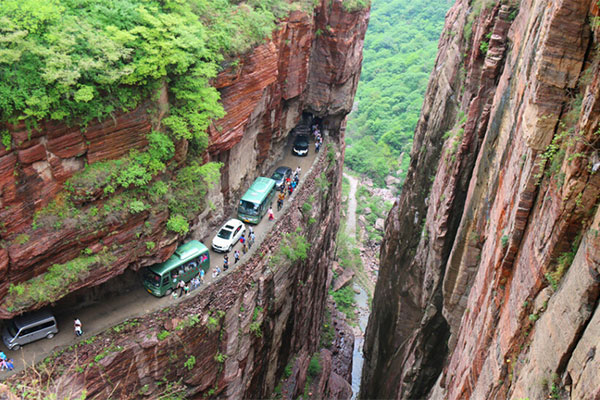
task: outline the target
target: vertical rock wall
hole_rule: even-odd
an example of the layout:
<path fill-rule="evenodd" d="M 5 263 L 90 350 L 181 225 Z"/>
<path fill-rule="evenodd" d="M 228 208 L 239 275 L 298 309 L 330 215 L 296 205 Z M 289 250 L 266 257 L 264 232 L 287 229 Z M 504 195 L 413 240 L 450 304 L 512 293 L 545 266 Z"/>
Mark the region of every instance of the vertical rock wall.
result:
<path fill-rule="evenodd" d="M 600 265 L 598 232 L 600 181 L 600 131 L 598 29 L 598 4 L 586 0 L 543 1 L 525 0 L 520 2 L 458 1 L 448 13 L 438 55 L 415 136 L 411 165 L 402 195 L 388 216 L 386 237 L 381 252 L 382 266 L 365 343 L 365 362 L 361 392 L 364 398 L 544 398 L 549 395 L 576 398 L 596 398 L 600 392 L 596 353 Z"/>
<path fill-rule="evenodd" d="M 330 267 L 338 227 L 344 142 L 344 118 L 350 110 L 360 71 L 362 44 L 368 20 L 368 9 L 345 12 L 341 0 L 322 0 L 313 17 L 296 11 L 282 22 L 272 38 L 220 74 L 216 80 L 227 115 L 211 128 L 207 159 L 225 162 L 220 189 L 210 193 L 211 201 L 223 203 L 225 209 L 253 178 L 268 170 L 286 142 L 288 133 L 306 111 L 321 116 L 329 144 L 305 178 L 288 207 L 288 216 L 280 220 L 249 261 L 206 288 L 196 296 L 105 333 L 49 358 L 50 372 L 42 378 L 59 397 L 77 397 L 85 391 L 90 398 L 155 398 L 162 394 L 177 393 L 187 398 L 223 397 L 236 398 L 267 398 L 293 355 L 308 360 L 317 347 L 329 283 Z M 178 237 L 165 233 L 166 212 L 155 215 L 144 212 L 107 223 L 106 227 L 87 233 L 78 228 L 35 231 L 28 228 L 29 220 L 2 233 L 9 240 L 24 232 L 33 236 L 29 242 L 20 244 L 13 240 L 6 251 L 0 250 L 0 273 L 11 274 L 14 283 L 43 273 L 59 252 L 66 261 L 90 244 L 100 240 L 118 242 L 123 250 L 115 251 L 116 265 L 98 278 L 97 272 L 73 285 L 71 290 L 95 285 L 118 275 L 126 268 L 138 268 L 164 259 L 175 249 Z M 223 216 L 207 210 L 197 217 L 191 237 L 201 237 Z M 151 235 L 158 248 L 149 256 L 143 248 L 146 238 L 135 234 L 148 224 L 152 227 Z M 39 382 L 39 377 L 30 369 L 11 379 L 11 383 Z M 294 256 L 303 242 L 310 246 L 307 256 Z M 22 202 L 31 211 L 41 206 L 23 197 Z M 150 126 L 149 122 L 135 132 L 142 140 Z M 0 154 L 0 164 L 16 154 Z M 83 147 L 73 157 L 85 157 L 87 148 Z M 178 153 L 185 154 L 186 146 L 184 142 L 178 146 Z M 31 252 L 38 239 L 45 244 Z M 21 254 L 22 266 L 14 261 L 17 254 Z M 4 309 L 1 317 L 9 317 L 12 311 Z M 119 155 L 100 155 L 103 160 Z M 119 119 L 108 124 L 119 127 Z M 292 250 L 287 257 L 282 248 Z"/>
<path fill-rule="evenodd" d="M 15 147 L 8 150 L 0 147 L 0 299 L 6 296 L 10 283 L 17 284 L 45 273 L 52 264 L 67 262 L 81 255 L 85 249 L 99 250 L 98 243 L 109 246 L 114 260 L 109 268 L 95 267 L 91 273 L 71 284 L 64 294 L 86 287 L 95 286 L 123 273 L 127 268 L 136 270 L 168 258 L 181 238 L 165 230 L 169 212 L 149 210 L 132 214 L 125 209 L 113 212 L 111 218 L 67 219 L 58 223 L 35 227 L 34 214 L 52 202 L 60 209 L 65 193 L 64 183 L 86 165 L 121 157 L 136 149 L 144 149 L 147 145 L 146 134 L 153 129 L 161 129 L 160 120 L 168 107 L 167 90 L 165 86 L 158 102 L 147 102 L 131 112 L 117 115 L 109 120 L 92 122 L 85 129 L 44 121 L 34 130 L 21 126 L 8 126 Z M 210 144 L 204 160 L 223 161 L 221 185 L 209 193 L 209 201 L 218 206 L 215 210 L 207 207 L 192 221 L 192 238 L 203 239 L 227 215 L 236 199 L 256 177 L 268 171 L 287 143 L 290 130 L 298 123 L 305 110 L 324 118 L 332 132 L 338 132 L 345 116 L 349 112 L 360 73 L 363 40 L 368 20 L 368 9 L 346 13 L 341 1 L 322 0 L 311 15 L 296 10 L 280 23 L 270 39 L 224 69 L 214 81 L 227 115 L 212 125 L 209 132 Z M 100 190 L 96 193 L 86 193 L 87 200 L 77 207 L 81 215 L 88 215 L 91 209 L 100 209 L 112 200 Z M 0 317 L 5 319 L 24 311 L 0 303 Z M 187 142 L 177 143 L 177 152 L 173 164 L 186 158 Z M 48 303 L 41 301 L 27 308 L 40 308 Z M 145 242 L 157 243 L 151 252 L 146 247 Z"/>

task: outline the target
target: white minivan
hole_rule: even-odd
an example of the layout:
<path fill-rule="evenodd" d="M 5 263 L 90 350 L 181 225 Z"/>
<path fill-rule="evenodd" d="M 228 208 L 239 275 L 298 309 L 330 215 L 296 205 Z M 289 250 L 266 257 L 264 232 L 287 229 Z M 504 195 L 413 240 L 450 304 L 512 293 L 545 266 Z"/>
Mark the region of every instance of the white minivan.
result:
<path fill-rule="evenodd" d="M 58 331 L 56 319 L 49 311 L 41 310 L 13 318 L 13 319 L 6 322 L 2 332 L 2 339 L 9 350 L 17 350 L 22 346 L 28 343 L 44 338 L 51 339 Z"/>

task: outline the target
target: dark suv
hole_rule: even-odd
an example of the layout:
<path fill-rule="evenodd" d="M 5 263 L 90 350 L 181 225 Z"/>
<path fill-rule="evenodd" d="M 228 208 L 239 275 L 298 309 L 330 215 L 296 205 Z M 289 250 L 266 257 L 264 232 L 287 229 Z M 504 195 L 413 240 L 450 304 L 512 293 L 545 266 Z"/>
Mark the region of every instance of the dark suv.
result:
<path fill-rule="evenodd" d="M 293 145 L 292 152 L 293 154 L 299 156 L 305 156 L 308 154 L 309 144 L 309 139 L 307 135 L 301 134 L 297 136 L 296 137 Z"/>

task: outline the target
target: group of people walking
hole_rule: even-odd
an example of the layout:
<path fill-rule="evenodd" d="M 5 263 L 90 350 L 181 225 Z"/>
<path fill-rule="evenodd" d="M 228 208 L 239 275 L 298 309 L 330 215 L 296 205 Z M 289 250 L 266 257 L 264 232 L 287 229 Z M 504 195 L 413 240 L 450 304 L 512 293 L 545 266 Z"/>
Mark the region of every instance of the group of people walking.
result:
<path fill-rule="evenodd" d="M 312 125 L 312 131 L 315 143 L 315 151 L 317 154 L 322 146 L 323 139 L 321 133 L 317 124 Z"/>
<path fill-rule="evenodd" d="M 239 240 L 242 245 L 242 253 L 246 254 L 255 242 L 255 234 L 253 228 L 249 227 L 248 237 L 244 234 L 242 234 Z M 228 270 L 229 266 L 229 255 L 230 254 L 226 253 L 223 258 L 223 271 Z M 236 249 L 234 252 L 234 264 L 237 264 L 240 260 L 241 256 L 240 251 Z M 216 278 L 222 271 L 218 265 L 213 271 L 213 278 Z"/>
<path fill-rule="evenodd" d="M 291 200 L 291 196 L 299 184 L 299 180 L 301 171 L 301 167 L 299 165 L 293 174 L 293 178 L 289 177 L 286 178 L 283 185 L 281 185 L 280 190 L 278 194 L 277 206 L 277 210 L 280 211 L 283 206 L 287 191 Z M 269 220 L 274 220 L 274 214 L 271 206 L 268 212 Z"/>

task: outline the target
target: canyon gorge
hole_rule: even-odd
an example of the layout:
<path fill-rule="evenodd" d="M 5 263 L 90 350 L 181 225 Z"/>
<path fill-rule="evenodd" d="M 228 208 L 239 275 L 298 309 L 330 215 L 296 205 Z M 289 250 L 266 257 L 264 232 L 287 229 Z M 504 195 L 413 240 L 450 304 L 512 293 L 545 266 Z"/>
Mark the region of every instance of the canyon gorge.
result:
<path fill-rule="evenodd" d="M 597 352 L 600 323 L 600 250 L 598 205 L 600 189 L 600 57 L 598 53 L 599 13 L 597 1 L 564 0 L 548 1 L 457 1 L 447 14 L 438 54 L 415 135 L 409 171 L 401 194 L 388 217 L 381 255 L 381 267 L 366 335 L 360 398 L 501 399 L 537 399 L 550 398 L 597 399 L 600 395 L 600 363 Z"/>
<path fill-rule="evenodd" d="M 211 84 L 217 89 L 226 115 L 210 124 L 207 150 L 197 155 L 191 142 L 178 139 L 161 179 L 177 181 L 190 161 L 223 163 L 215 183 L 192 178 L 191 183 L 201 187 L 189 223 L 189 232 L 178 233 L 169 228 L 169 209 L 155 204 L 151 194 L 140 198 L 152 206 L 133 210 L 131 202 L 140 201 L 139 193 L 123 187 L 107 189 L 101 185 L 104 164 L 153 147 L 152 131 L 165 129 L 162 123 L 173 103 L 171 88 L 165 83 L 133 110 L 116 112 L 108 119 L 90 121 L 85 127 L 42 119 L 34 127 L 21 123 L 3 124 L 11 144 L 0 149 L 0 217 L 2 221 L 0 259 L 0 315 L 4 319 L 43 307 L 71 306 L 95 296 L 108 296 L 123 286 L 118 282 L 141 268 L 167 259 L 184 239 L 207 240 L 216 227 L 236 208 L 239 197 L 256 177 L 267 173 L 288 147 L 291 130 L 309 116 L 318 118 L 326 136 L 325 147 L 309 171 L 303 171 L 301 186 L 288 205 L 285 218 L 279 220 L 241 268 L 234 269 L 190 299 L 123 323 L 53 354 L 36 367 L 28 369 L 7 380 L 8 386 L 20 387 L 23 395 L 42 372 L 44 391 L 62 397 L 113 398 L 154 398 L 176 393 L 186 398 L 225 397 L 236 398 L 269 397 L 286 367 L 294 359 L 299 367 L 295 372 L 295 396 L 304 393 L 308 361 L 319 348 L 319 338 L 332 275 L 331 266 L 339 220 L 345 117 L 350 112 L 360 73 L 363 40 L 369 17 L 368 7 L 348 7 L 342 0 L 310 2 L 310 9 L 296 9 L 280 20 L 270 38 L 231 62 L 227 62 Z M 349 371 L 328 364 L 318 385 L 325 396 L 351 392 Z M 59 288 L 49 284 L 62 271 L 78 271 L 74 276 L 61 275 Z M 37 288 L 49 286 L 42 297 Z"/>
<path fill-rule="evenodd" d="M 3 380 L 0 396 L 51 394 L 59 398 L 232 398 L 351 398 L 353 332 L 331 302 L 332 281 L 346 272 L 335 261 L 338 253 L 347 114 L 360 105 L 353 104 L 360 76 L 363 44 L 370 16 L 367 0 L 305 0 L 293 2 L 284 15 L 276 14 L 276 1 L 268 2 L 276 26 L 259 42 L 219 61 L 205 98 L 218 99 L 225 113 L 214 112 L 201 139 L 173 135 L 166 145 L 162 136 L 179 128 L 174 119 L 185 96 L 174 74 L 156 80 L 133 107 L 113 109 L 108 116 L 81 121 L 47 117 L 12 119 L 0 122 L 0 319 L 6 320 L 38 309 L 73 310 L 138 286 L 142 268 L 167 260 L 179 245 L 193 239 L 208 244 L 216 229 L 236 210 L 239 199 L 257 176 L 267 176 L 290 146 L 296 127 L 318 122 L 326 141 L 310 167 L 302 171 L 301 184 L 270 228 L 238 265 L 192 295 L 88 335 L 68 346 L 58 347 L 40 362 Z M 406 178 L 383 227 L 377 277 L 365 339 L 359 399 L 600 399 L 600 173 L 600 3 L 596 0 L 456 0 L 448 11 L 415 133 Z M 252 15 L 246 2 L 233 2 L 231 18 Z M 86 99 L 88 87 L 82 86 L 73 98 Z M 18 43 L 23 33 L 15 30 L 11 39 Z M 159 154 L 158 165 L 144 154 Z M 368 235 L 366 218 L 358 226 Z M 353 223 L 347 237 L 357 234 Z"/>

